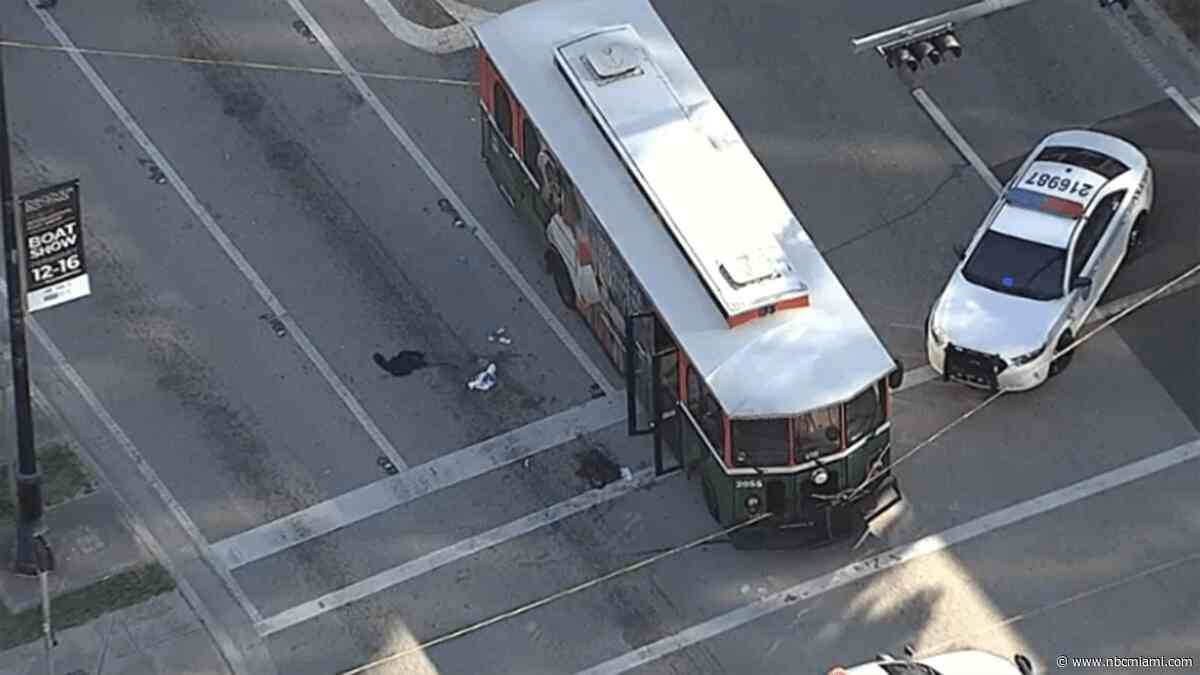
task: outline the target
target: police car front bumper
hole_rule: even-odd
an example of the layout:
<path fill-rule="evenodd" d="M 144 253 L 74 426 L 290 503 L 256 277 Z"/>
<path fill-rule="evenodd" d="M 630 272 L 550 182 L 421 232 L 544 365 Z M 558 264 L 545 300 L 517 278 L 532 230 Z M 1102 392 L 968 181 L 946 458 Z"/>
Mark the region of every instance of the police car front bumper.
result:
<path fill-rule="evenodd" d="M 1048 349 L 1032 361 L 1019 365 L 1015 365 L 996 355 L 982 353 L 960 347 L 949 342 L 939 346 L 931 337 L 927 336 L 927 354 L 930 365 L 944 380 L 951 380 L 977 388 L 995 391 L 999 390 L 1016 392 L 1031 389 L 1045 382 L 1048 376 L 1050 363 L 1053 359 L 1053 350 Z"/>

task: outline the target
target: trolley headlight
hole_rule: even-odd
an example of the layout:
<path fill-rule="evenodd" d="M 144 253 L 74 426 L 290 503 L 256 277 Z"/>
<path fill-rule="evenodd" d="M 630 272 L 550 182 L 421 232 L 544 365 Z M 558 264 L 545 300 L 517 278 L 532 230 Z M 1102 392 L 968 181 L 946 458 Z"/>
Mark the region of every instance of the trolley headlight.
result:
<path fill-rule="evenodd" d="M 756 495 L 750 495 L 745 499 L 744 503 L 746 511 L 750 514 L 753 515 L 757 514 L 761 505 L 761 499 Z"/>
<path fill-rule="evenodd" d="M 823 468 L 817 468 L 811 475 L 811 479 L 814 484 L 819 486 L 825 484 L 829 478 L 828 472 Z"/>
<path fill-rule="evenodd" d="M 1038 358 L 1046 349 L 1049 343 L 1047 342 L 1035 350 L 1028 353 L 1019 355 L 1009 360 L 1013 366 L 1022 366 Z"/>

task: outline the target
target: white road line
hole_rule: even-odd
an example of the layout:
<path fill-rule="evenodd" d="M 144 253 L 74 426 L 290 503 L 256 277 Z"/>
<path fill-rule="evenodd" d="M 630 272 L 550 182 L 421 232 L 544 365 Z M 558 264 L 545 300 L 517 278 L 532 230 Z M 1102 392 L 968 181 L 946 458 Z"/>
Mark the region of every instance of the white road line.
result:
<path fill-rule="evenodd" d="M 141 454 L 132 441 L 108 411 L 90 387 L 67 360 L 63 353 L 34 317 L 26 316 L 26 326 L 46 351 L 61 374 L 76 390 L 95 415 L 138 469 L 144 479 L 166 506 L 198 552 L 214 570 L 251 621 L 261 621 L 261 615 L 229 573 L 212 556 L 207 543 L 197 527 Z M 241 653 L 221 624 L 215 621 L 207 607 L 184 576 L 172 573 L 173 577 L 189 601 L 202 615 L 222 653 L 230 664 L 242 664 L 238 671 L 246 672 Z M 164 550 L 136 518 L 132 518 L 143 541 L 153 544 L 155 556 L 168 568 L 171 564 Z M 0 282 L 0 298 L 7 300 L 8 291 L 6 283 Z M 33 387 L 34 396 L 48 407 L 48 401 Z M 95 470 L 100 468 L 96 462 L 89 462 Z M 113 493 L 124 502 L 114 488 Z M 127 512 L 135 513 L 125 504 Z M 111 487 L 112 482 L 104 478 Z"/>
<path fill-rule="evenodd" d="M 937 553 L 996 530 L 1090 497 L 1200 457 L 1200 440 L 1188 443 L 1062 488 L 993 512 L 906 545 L 899 546 L 859 562 L 851 563 L 831 572 L 766 596 L 759 600 L 692 626 L 684 630 L 582 671 L 576 675 L 614 675 L 625 672 L 742 626 L 778 611 L 931 554 Z"/>
<path fill-rule="evenodd" d="M 449 454 L 396 475 L 372 483 L 213 544 L 212 550 L 230 570 L 240 567 L 406 503 L 527 458 L 577 437 L 618 423 L 625 418 L 624 397 L 603 397 Z"/>
<path fill-rule="evenodd" d="M 46 28 L 67 51 L 71 58 L 146 154 L 151 158 L 190 209 L 273 313 L 285 326 L 291 336 L 383 453 L 398 467 L 407 466 L 396 450 L 292 317 L 186 184 L 181 177 L 99 75 L 50 14 L 43 10 L 36 9 L 35 0 L 27 0 L 28 5 L 36 11 Z"/>
<path fill-rule="evenodd" d="M 434 570 L 605 503 L 658 480 L 651 468 L 634 473 L 632 480 L 617 481 L 597 490 L 591 490 L 565 501 L 408 562 L 276 614 L 257 624 L 260 635 L 266 637 Z"/>
<path fill-rule="evenodd" d="M 1096 309 L 1088 321 L 1088 325 L 1102 322 L 1136 304 L 1155 292 L 1161 286 L 1141 291 L 1110 302 Z M 1158 302 L 1181 292 L 1200 286 L 1200 275 L 1195 275 L 1166 291 L 1149 303 Z"/>
<path fill-rule="evenodd" d="M 1180 108 L 1197 127 L 1200 127 L 1200 111 L 1194 103 L 1185 97 L 1173 86 L 1169 86 L 1165 88 L 1165 92 Z"/>
<path fill-rule="evenodd" d="M 918 103 L 939 129 L 977 172 L 994 194 L 999 195 L 1002 191 L 1002 185 L 983 161 L 952 124 L 946 116 L 922 88 L 914 88 L 911 93 Z"/>
<path fill-rule="evenodd" d="M 442 28 L 429 28 L 406 18 L 391 4 L 391 0 L 363 0 L 373 10 L 380 20 L 396 38 L 408 45 L 429 53 L 438 54 L 447 54 L 474 47 L 474 35 L 468 26 L 458 22 Z"/>
<path fill-rule="evenodd" d="M 308 27 L 331 58 L 381 119 L 392 134 L 418 165 L 437 189 L 473 229 L 484 247 L 556 335 L 578 361 L 587 373 L 602 389 L 607 396 L 614 396 L 618 390 L 608 380 L 603 371 L 587 354 L 556 317 L 467 206 L 419 148 L 410 135 L 397 121 L 346 58 L 311 14 L 299 0 L 286 0 L 290 7 Z"/>

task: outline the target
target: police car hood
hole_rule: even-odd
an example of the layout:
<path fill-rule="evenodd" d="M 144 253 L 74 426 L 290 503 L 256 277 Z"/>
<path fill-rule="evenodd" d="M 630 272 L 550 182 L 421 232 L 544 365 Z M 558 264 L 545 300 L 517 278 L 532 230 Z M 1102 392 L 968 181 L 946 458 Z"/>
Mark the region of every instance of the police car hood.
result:
<path fill-rule="evenodd" d="M 959 271 L 954 274 L 935 307 L 932 319 L 934 328 L 943 339 L 957 346 L 988 354 L 994 354 L 1009 358 L 1035 351 L 1047 343 L 1058 320 L 1063 314 L 1067 301 L 1066 297 L 1055 300 L 1036 300 L 998 292 L 967 281 Z"/>

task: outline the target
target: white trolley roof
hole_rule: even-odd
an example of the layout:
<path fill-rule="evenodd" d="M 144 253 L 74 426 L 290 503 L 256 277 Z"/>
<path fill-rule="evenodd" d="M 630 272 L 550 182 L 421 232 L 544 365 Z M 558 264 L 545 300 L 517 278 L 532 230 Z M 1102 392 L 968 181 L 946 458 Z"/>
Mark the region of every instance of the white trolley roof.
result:
<path fill-rule="evenodd" d="M 774 228 L 790 219 L 790 213 L 767 200 L 763 213 L 746 208 L 759 205 L 754 196 L 764 188 L 760 171 L 738 165 L 754 158 L 746 153 L 723 153 L 722 147 L 739 144 L 740 138 L 734 129 L 720 129 L 722 137 L 709 136 L 692 118 L 705 113 L 703 109 L 690 114 L 679 101 L 667 77 L 647 53 L 634 27 L 626 25 L 577 36 L 556 48 L 556 62 L 587 107 L 713 295 L 726 317 L 805 295 L 807 290 L 774 235 Z"/>
<path fill-rule="evenodd" d="M 635 274 L 663 320 L 724 409 L 733 418 L 785 417 L 850 398 L 894 369 L 893 360 L 647 0 L 539 0 L 504 13 L 475 27 L 479 41 Z M 732 309 L 766 304 L 806 291 L 810 306 L 785 310 L 730 328 L 724 314 Z M 589 89 L 619 91 L 623 85 L 660 77 L 672 99 L 602 96 Z M 577 60 L 597 51 L 595 39 L 621 41 L 637 52 L 597 53 L 591 63 Z M 606 74 L 617 76 L 601 86 L 568 81 Z M 631 57 L 644 72 L 629 78 Z M 700 150 L 694 139 L 705 138 L 712 150 Z"/>

